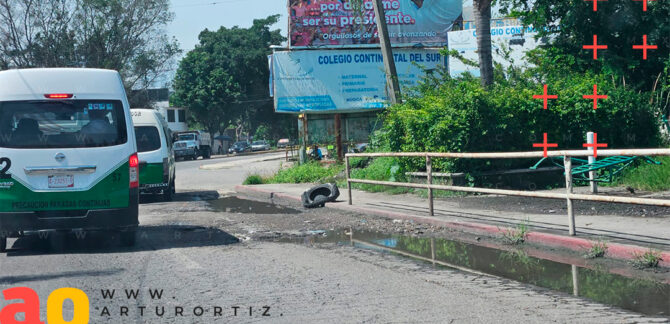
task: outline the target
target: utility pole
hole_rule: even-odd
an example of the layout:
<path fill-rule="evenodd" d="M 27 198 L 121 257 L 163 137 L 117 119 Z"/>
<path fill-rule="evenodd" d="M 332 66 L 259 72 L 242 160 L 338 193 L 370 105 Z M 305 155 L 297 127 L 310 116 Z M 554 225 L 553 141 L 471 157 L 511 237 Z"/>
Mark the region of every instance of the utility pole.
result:
<path fill-rule="evenodd" d="M 382 0 L 373 0 L 374 8 L 379 39 L 386 72 L 387 87 L 389 94 L 389 100 L 391 104 L 396 104 L 400 102 L 401 94 L 395 63 L 393 56 L 388 30 L 386 22 L 384 9 Z"/>

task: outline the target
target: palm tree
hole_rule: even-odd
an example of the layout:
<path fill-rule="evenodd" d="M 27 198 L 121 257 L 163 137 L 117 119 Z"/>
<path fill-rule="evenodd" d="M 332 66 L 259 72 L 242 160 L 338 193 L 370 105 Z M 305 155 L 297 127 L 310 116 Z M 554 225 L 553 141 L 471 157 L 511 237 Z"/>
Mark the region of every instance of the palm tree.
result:
<path fill-rule="evenodd" d="M 487 87 L 493 83 L 493 64 L 490 28 L 491 14 L 491 0 L 473 0 L 473 5 L 476 28 L 478 52 L 480 69 L 481 86 Z"/>

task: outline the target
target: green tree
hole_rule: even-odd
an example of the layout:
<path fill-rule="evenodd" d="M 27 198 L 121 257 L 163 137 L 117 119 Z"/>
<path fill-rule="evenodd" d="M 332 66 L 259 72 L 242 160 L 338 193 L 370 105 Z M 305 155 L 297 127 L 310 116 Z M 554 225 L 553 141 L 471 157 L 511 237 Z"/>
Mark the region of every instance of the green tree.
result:
<path fill-rule="evenodd" d="M 593 11 L 593 2 L 580 0 L 501 0 L 511 15 L 521 18 L 524 24 L 534 26 L 540 33 L 539 37 L 551 36 L 554 40 L 537 54 L 534 63 L 542 65 L 540 69 L 535 70 L 540 78 L 553 74 L 563 74 L 565 70 L 580 73 L 586 72 L 610 74 L 627 85 L 648 92 L 654 87 L 670 57 L 670 1 L 650 1 L 646 12 L 641 1 L 598 1 L 597 13 Z M 644 60 L 641 50 L 633 49 L 633 45 L 642 45 L 643 35 L 647 35 L 648 44 L 658 45 L 658 50 L 649 50 L 648 59 Z M 598 59 L 594 60 L 591 50 L 583 49 L 583 45 L 593 45 L 593 35 L 598 35 L 598 43 L 609 46 L 606 50 L 598 50 Z"/>
<path fill-rule="evenodd" d="M 181 61 L 174 80 L 174 93 L 172 98 L 173 104 L 188 107 L 195 121 L 202 125 L 210 132 L 222 131 L 232 124 L 241 123 L 252 129 L 262 124 L 270 126 L 274 123 L 273 118 L 282 118 L 273 115 L 273 105 L 269 96 L 268 83 L 269 75 L 267 57 L 270 53 L 269 45 L 282 43 L 285 39 L 278 30 L 269 29 L 278 21 L 279 15 L 274 15 L 267 18 L 255 20 L 250 28 L 235 27 L 231 28 L 222 27 L 216 31 L 205 30 L 199 34 L 199 44 Z"/>
<path fill-rule="evenodd" d="M 166 35 L 165 27 L 174 18 L 169 9 L 169 0 L 0 0 L 0 69 L 42 67 L 82 67 L 112 69 L 120 72 L 124 80 L 127 90 L 145 89 L 155 84 L 167 72 L 174 68 L 174 58 L 180 51 L 177 42 Z M 132 92 L 128 91 L 132 101 Z"/>

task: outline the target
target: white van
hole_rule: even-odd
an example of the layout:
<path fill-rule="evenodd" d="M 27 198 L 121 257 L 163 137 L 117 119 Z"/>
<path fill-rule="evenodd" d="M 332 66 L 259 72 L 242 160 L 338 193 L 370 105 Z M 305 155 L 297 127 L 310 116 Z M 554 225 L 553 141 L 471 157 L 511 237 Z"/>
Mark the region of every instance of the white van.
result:
<path fill-rule="evenodd" d="M 120 230 L 123 245 L 133 245 L 138 224 L 138 211 L 139 163 L 133 126 L 128 101 L 120 75 L 115 71 L 91 69 L 26 69 L 0 72 L 0 174 L 0 250 L 6 251 L 6 237 L 15 237 L 26 232 L 50 230 Z"/>
<path fill-rule="evenodd" d="M 175 160 L 172 145 L 172 135 L 164 118 L 158 111 L 151 109 L 131 109 L 131 114 L 133 122 L 137 144 L 139 162 L 140 186 L 140 194 L 161 194 L 164 201 L 171 201 L 175 192 Z"/>

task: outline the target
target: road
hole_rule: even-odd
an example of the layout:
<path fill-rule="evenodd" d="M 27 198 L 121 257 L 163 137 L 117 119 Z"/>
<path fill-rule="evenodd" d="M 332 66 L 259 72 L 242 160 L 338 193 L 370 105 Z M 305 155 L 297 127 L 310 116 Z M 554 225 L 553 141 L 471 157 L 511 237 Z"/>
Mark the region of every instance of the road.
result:
<path fill-rule="evenodd" d="M 355 248 L 344 244 L 300 244 L 276 242 L 283 237 L 298 237 L 315 230 L 343 229 L 363 223 L 372 228 L 381 228 L 391 221 L 326 209 L 306 210 L 288 201 L 264 201 L 227 198 L 211 203 L 222 192 L 229 192 L 250 172 L 270 172 L 281 163 L 274 154 L 179 162 L 177 170 L 178 194 L 174 202 L 162 202 L 145 199 L 140 208 L 140 230 L 135 248 L 120 248 L 117 238 L 101 232 L 77 236 L 24 237 L 10 243 L 11 252 L 0 256 L 0 290 L 23 285 L 36 290 L 40 297 L 42 320 L 46 319 L 46 301 L 51 292 L 62 287 L 75 287 L 87 293 L 91 306 L 91 323 L 259 323 L 358 323 L 362 322 L 403 323 L 579 322 L 588 323 L 642 322 L 659 320 L 569 296 L 494 277 L 435 267 L 395 255 Z M 66 302 L 64 306 L 65 319 L 73 317 L 73 304 Z M 202 165 L 218 165 L 216 170 L 202 170 Z M 0 306 L 8 305 L 0 299 Z"/>

